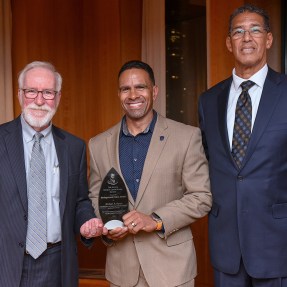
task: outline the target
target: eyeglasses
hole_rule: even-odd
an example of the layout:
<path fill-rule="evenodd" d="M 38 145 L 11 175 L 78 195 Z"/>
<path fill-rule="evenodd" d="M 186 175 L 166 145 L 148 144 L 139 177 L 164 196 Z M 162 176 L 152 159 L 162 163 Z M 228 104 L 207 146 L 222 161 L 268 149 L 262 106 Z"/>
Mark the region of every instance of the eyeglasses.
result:
<path fill-rule="evenodd" d="M 246 35 L 245 34 L 247 31 L 251 37 L 258 38 L 263 37 L 263 33 L 267 30 L 259 26 L 254 26 L 249 29 L 245 29 L 239 28 L 233 29 L 230 34 L 230 36 L 234 39 L 239 39 Z"/>
<path fill-rule="evenodd" d="M 37 97 L 39 93 L 42 93 L 43 98 L 46 100 L 53 100 L 58 93 L 57 91 L 46 89 L 42 90 L 42 91 L 34 89 L 21 89 L 24 93 L 25 97 L 29 99 L 33 99 L 37 98 Z"/>

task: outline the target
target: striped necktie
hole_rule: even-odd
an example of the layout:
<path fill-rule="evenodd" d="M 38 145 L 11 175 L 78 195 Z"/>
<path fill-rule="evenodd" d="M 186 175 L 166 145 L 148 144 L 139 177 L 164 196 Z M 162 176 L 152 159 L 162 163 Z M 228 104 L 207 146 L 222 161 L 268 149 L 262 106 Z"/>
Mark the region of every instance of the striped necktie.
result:
<path fill-rule="evenodd" d="M 46 250 L 47 246 L 47 210 L 46 187 L 46 170 L 45 159 L 43 151 L 40 142 L 43 137 L 42 133 L 36 133 L 34 136 L 34 142 L 32 150 L 30 165 L 30 169 L 28 179 L 28 226 L 26 242 L 26 250 L 32 257 L 36 259 Z"/>

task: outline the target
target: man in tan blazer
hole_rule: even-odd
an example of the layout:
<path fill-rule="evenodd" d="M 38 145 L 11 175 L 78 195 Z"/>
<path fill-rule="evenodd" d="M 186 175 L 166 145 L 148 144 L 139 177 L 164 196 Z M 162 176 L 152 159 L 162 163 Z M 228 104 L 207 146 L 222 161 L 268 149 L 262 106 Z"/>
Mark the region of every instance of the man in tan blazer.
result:
<path fill-rule="evenodd" d="M 120 123 L 91 139 L 89 144 L 90 152 L 90 194 L 95 210 L 98 211 L 98 201 L 101 185 L 108 172 L 113 167 L 123 179 L 128 190 L 129 210 L 123 217 L 124 226 L 110 230 L 104 240 L 107 244 L 106 278 L 110 281 L 111 286 L 148 286 L 153 287 L 194 286 L 194 278 L 197 273 L 195 252 L 190 224 L 207 214 L 211 207 L 211 197 L 207 163 L 201 142 L 201 135 L 199 129 L 162 117 L 153 110 L 153 105 L 158 93 L 158 88 L 155 84 L 154 75 L 150 66 L 140 61 L 130 61 L 123 65 L 119 73 L 119 89 L 118 93 L 125 115 Z"/>

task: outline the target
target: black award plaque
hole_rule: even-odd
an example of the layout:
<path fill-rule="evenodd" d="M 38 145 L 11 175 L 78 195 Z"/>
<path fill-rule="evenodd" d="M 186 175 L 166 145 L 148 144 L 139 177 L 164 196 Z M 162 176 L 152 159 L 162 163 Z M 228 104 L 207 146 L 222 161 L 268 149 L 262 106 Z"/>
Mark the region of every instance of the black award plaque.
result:
<path fill-rule="evenodd" d="M 123 227 L 122 216 L 128 212 L 128 195 L 126 187 L 123 180 L 114 168 L 111 168 L 105 177 L 102 183 L 99 195 L 99 212 L 101 216 L 103 222 L 106 228 L 110 230 L 119 227 Z"/>

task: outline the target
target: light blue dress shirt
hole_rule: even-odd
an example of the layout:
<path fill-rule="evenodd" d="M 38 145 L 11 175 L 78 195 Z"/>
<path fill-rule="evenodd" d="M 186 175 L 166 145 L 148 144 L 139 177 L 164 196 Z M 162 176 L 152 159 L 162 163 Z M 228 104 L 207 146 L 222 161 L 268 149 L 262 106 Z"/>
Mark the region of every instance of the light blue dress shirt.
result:
<path fill-rule="evenodd" d="M 53 138 L 52 131 L 52 126 L 50 123 L 49 127 L 42 131 L 41 132 L 44 137 L 41 141 L 41 146 L 43 150 L 45 156 L 46 166 L 46 177 L 47 199 L 47 242 L 51 243 L 55 243 L 61 240 L 61 231 L 60 210 L 59 206 L 60 200 L 60 173 L 59 164 Z M 23 135 L 24 153 L 27 184 L 28 182 L 28 176 L 30 168 L 30 163 L 33 144 L 33 137 L 36 132 L 31 126 L 27 124 L 27 123 L 21 114 L 21 120 Z"/>

